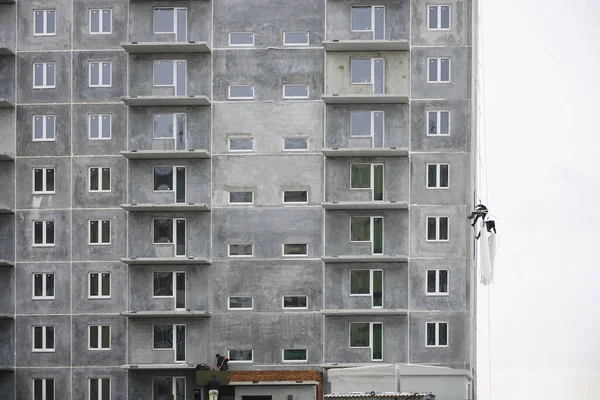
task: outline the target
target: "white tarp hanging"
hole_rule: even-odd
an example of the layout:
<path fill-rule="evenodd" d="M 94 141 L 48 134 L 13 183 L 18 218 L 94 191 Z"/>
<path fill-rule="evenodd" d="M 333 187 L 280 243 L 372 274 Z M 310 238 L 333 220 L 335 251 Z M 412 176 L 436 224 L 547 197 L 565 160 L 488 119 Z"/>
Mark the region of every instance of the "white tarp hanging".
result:
<path fill-rule="evenodd" d="M 480 255 L 480 282 L 484 285 L 489 285 L 493 283 L 494 279 L 494 275 L 495 259 L 497 251 L 497 235 L 493 230 L 490 232 L 486 229 L 484 221 L 482 221 L 480 230 L 481 234 L 479 241 Z"/>

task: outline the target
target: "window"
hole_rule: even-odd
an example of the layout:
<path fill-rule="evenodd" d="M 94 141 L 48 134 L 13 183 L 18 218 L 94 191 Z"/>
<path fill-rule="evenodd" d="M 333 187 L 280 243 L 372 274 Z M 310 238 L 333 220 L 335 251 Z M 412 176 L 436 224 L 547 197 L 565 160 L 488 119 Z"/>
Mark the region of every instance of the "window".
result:
<path fill-rule="evenodd" d="M 33 400 L 55 400 L 55 394 L 54 390 L 55 384 L 54 378 L 33 378 Z"/>
<path fill-rule="evenodd" d="M 33 141 L 55 141 L 55 125 L 56 117 L 53 115 L 33 115 Z"/>
<path fill-rule="evenodd" d="M 283 86 L 283 99 L 308 99 L 309 95 L 309 90 L 308 85 L 300 84 L 287 84 Z"/>
<path fill-rule="evenodd" d="M 355 32 L 373 32 L 373 39 L 378 40 L 383 40 L 385 36 L 385 8 L 381 6 L 353 6 L 351 12 L 351 30 Z"/>
<path fill-rule="evenodd" d="M 351 84 L 364 84 L 373 85 L 373 94 L 384 94 L 384 80 L 385 60 L 382 58 L 362 59 L 354 58 L 351 61 Z"/>
<path fill-rule="evenodd" d="M 426 322 L 426 347 L 448 347 L 448 322 Z"/>
<path fill-rule="evenodd" d="M 450 124 L 450 111 L 428 111 L 428 122 L 427 135 L 433 136 L 436 135 L 450 135 L 450 130 L 449 126 Z"/>
<path fill-rule="evenodd" d="M 50 10 L 34 10 L 34 36 L 52 36 L 56 35 L 56 11 L 52 9 Z"/>
<path fill-rule="evenodd" d="M 112 63 L 108 61 L 94 61 L 89 63 L 89 87 L 111 87 L 112 83 Z"/>
<path fill-rule="evenodd" d="M 111 384 L 111 378 L 89 378 L 89 400 L 111 400 L 111 390 L 110 392 Z"/>
<path fill-rule="evenodd" d="M 111 225 L 110 220 L 89 220 L 89 233 L 88 237 L 90 245 L 107 245 L 111 243 Z"/>
<path fill-rule="evenodd" d="M 111 296 L 111 275 L 108 271 L 103 273 L 89 273 L 89 299 L 110 298 Z"/>
<path fill-rule="evenodd" d="M 285 362 L 306 362 L 307 360 L 307 350 L 305 349 L 283 349 L 282 354 L 282 361 Z"/>
<path fill-rule="evenodd" d="M 283 147 L 284 151 L 302 151 L 307 150 L 308 146 L 308 137 L 288 137 L 283 139 Z"/>
<path fill-rule="evenodd" d="M 55 352 L 55 343 L 54 326 L 33 326 L 33 352 Z"/>
<path fill-rule="evenodd" d="M 366 189 L 371 190 L 372 194 L 371 197 L 373 201 L 383 201 L 384 197 L 384 164 L 350 164 L 351 176 L 350 183 L 351 189 Z"/>
<path fill-rule="evenodd" d="M 306 204 L 308 201 L 308 191 L 304 190 L 302 191 L 284 191 L 283 194 L 283 202 L 285 203 Z"/>
<path fill-rule="evenodd" d="M 165 192 L 173 192 L 175 197 L 175 203 L 184 203 L 186 198 L 186 168 L 183 166 L 157 166 L 153 168 L 154 191 Z"/>
<path fill-rule="evenodd" d="M 111 344 L 111 331 L 110 326 L 90 325 L 88 331 L 88 350 L 110 350 Z"/>
<path fill-rule="evenodd" d="M 288 46 L 292 46 L 309 45 L 309 32 L 284 32 L 284 37 L 283 44 Z"/>
<path fill-rule="evenodd" d="M 350 270 L 350 296 L 371 296 L 372 300 L 372 307 L 374 308 L 383 307 L 383 270 Z"/>
<path fill-rule="evenodd" d="M 32 275 L 33 281 L 33 288 L 32 292 L 33 294 L 32 299 L 55 299 L 54 287 L 55 277 L 54 273 L 35 273 Z"/>
<path fill-rule="evenodd" d="M 90 167 L 89 170 L 89 192 L 111 192 L 111 167 Z"/>
<path fill-rule="evenodd" d="M 254 46 L 254 32 L 230 32 L 229 35 L 229 46 Z"/>
<path fill-rule="evenodd" d="M 283 244 L 283 256 L 306 256 L 307 254 L 307 244 L 305 243 L 285 243 L 287 244 Z"/>
<path fill-rule="evenodd" d="M 229 151 L 236 152 L 250 152 L 254 150 L 254 137 L 246 137 L 244 138 L 229 138 Z"/>
<path fill-rule="evenodd" d="M 233 349 L 229 350 L 228 351 L 228 355 L 229 361 L 236 362 L 252 362 L 253 360 L 253 350 Z"/>
<path fill-rule="evenodd" d="M 33 194 L 51 194 L 55 193 L 55 168 L 33 168 Z"/>
<path fill-rule="evenodd" d="M 231 309 L 242 310 L 249 310 L 253 309 L 253 298 L 249 296 L 230 296 L 228 303 L 228 309 L 233 310 Z"/>
<path fill-rule="evenodd" d="M 34 239 L 33 247 L 50 246 L 54 246 L 55 242 L 54 221 L 33 221 Z"/>
<path fill-rule="evenodd" d="M 158 272 L 154 272 L 153 281 L 153 298 L 174 298 L 175 301 L 174 306 L 175 309 L 186 309 L 186 272 L 156 271 Z"/>
<path fill-rule="evenodd" d="M 427 189 L 445 189 L 449 188 L 449 164 L 427 164 Z"/>
<path fill-rule="evenodd" d="M 428 58 L 428 83 L 446 83 L 450 82 L 450 58 Z"/>
<path fill-rule="evenodd" d="M 112 9 L 89 9 L 89 18 L 90 34 L 110 34 L 112 30 Z"/>
<path fill-rule="evenodd" d="M 154 395 L 153 400 L 163 400 L 167 399 L 184 400 L 186 399 L 186 381 L 185 377 L 153 377 L 153 391 Z"/>
<path fill-rule="evenodd" d="M 36 89 L 55 88 L 55 62 L 37 62 L 33 64 L 33 71 L 34 77 L 33 84 L 33 88 Z"/>
<path fill-rule="evenodd" d="M 174 94 L 178 96 L 185 96 L 187 93 L 187 64 L 185 60 L 155 60 L 153 63 L 153 85 L 156 87 L 174 87 Z"/>
<path fill-rule="evenodd" d="M 426 292 L 427 295 L 448 295 L 448 278 L 449 270 L 427 270 L 426 273 L 427 275 Z"/>
<path fill-rule="evenodd" d="M 254 99 L 254 85 L 230 85 L 228 89 L 228 99 Z"/>
<path fill-rule="evenodd" d="M 349 324 L 350 348 L 371 348 L 371 359 L 374 361 L 379 361 L 383 360 L 382 350 L 383 351 L 383 323 L 373 323 L 351 322 Z"/>
<path fill-rule="evenodd" d="M 105 140 L 111 138 L 111 126 L 112 116 L 109 114 L 89 114 L 89 139 L 94 140 Z"/>
<path fill-rule="evenodd" d="M 178 140 L 185 137 L 186 129 L 186 113 L 171 113 L 169 114 L 156 114 L 153 116 L 154 120 L 154 136 L 153 134 L 154 139 L 174 139 L 177 132 Z"/>
<path fill-rule="evenodd" d="M 283 296 L 282 301 L 282 307 L 285 309 L 307 309 L 307 296 Z"/>
<path fill-rule="evenodd" d="M 253 191 L 238 191 L 234 192 L 229 192 L 229 203 L 232 204 L 253 204 Z"/>
<path fill-rule="evenodd" d="M 186 325 L 174 324 L 176 325 L 153 325 L 153 346 L 154 350 L 168 350 L 173 349 L 175 354 L 175 362 L 185 362 L 186 354 L 185 344 L 186 338 Z"/>
<path fill-rule="evenodd" d="M 383 217 L 378 217 L 359 216 L 355 217 L 350 217 L 350 242 L 372 242 L 372 254 L 383 254 Z"/>
<path fill-rule="evenodd" d="M 231 257 L 252 257 L 253 255 L 253 244 L 229 244 L 228 247 L 228 256 Z"/>
<path fill-rule="evenodd" d="M 449 226 L 448 217 L 427 217 L 427 241 L 449 241 Z"/>
<path fill-rule="evenodd" d="M 384 147 L 384 128 L 385 130 L 384 119 L 385 115 L 383 111 L 368 111 L 356 110 L 350 112 L 350 131 L 352 137 L 372 137 L 372 147 Z"/>
<path fill-rule="evenodd" d="M 168 244 L 170 245 L 175 244 L 175 256 L 185 256 L 186 244 L 186 223 L 185 219 L 153 219 L 153 244 Z"/>
<path fill-rule="evenodd" d="M 187 41 L 187 9 L 182 7 L 168 7 L 166 8 L 162 7 L 154 8 L 154 34 L 175 34 L 175 41 L 179 42 L 183 41 Z"/>
<path fill-rule="evenodd" d="M 428 26 L 429 30 L 450 30 L 450 5 L 429 5 L 428 8 Z"/>

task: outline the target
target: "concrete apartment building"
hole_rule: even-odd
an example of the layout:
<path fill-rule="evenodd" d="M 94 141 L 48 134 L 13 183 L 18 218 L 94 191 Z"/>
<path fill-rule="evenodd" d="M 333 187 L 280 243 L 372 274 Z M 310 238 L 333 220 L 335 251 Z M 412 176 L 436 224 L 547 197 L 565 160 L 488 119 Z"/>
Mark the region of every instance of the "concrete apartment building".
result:
<path fill-rule="evenodd" d="M 394 365 L 398 391 L 432 391 L 441 400 L 475 399 L 475 246 L 467 218 L 474 201 L 476 0 L 0 0 L 0 361 L 1 399 L 192 400 L 198 363 L 213 363 L 216 352 L 231 358 L 229 384 L 220 391 L 222 400 L 311 400 L 333 390 L 327 376 L 335 369 L 375 365 Z"/>

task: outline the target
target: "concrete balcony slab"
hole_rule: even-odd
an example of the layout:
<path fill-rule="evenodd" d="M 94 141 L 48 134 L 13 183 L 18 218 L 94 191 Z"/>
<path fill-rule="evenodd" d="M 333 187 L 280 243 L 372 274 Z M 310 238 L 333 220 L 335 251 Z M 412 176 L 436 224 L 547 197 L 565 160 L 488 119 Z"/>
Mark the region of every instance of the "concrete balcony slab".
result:
<path fill-rule="evenodd" d="M 14 212 L 11 208 L 4 206 L 0 206 L 0 215 L 7 214 L 14 214 Z"/>
<path fill-rule="evenodd" d="M 408 104 L 409 100 L 408 96 L 393 94 L 322 94 L 322 101 L 327 104 Z"/>
<path fill-rule="evenodd" d="M 384 147 L 386 148 L 326 148 L 322 149 L 322 153 L 327 157 L 406 157 L 410 154 L 408 148 Z"/>
<path fill-rule="evenodd" d="M 129 42 L 121 43 L 121 47 L 130 54 L 147 54 L 170 53 L 210 53 L 211 50 L 207 43 L 203 41 L 190 41 L 188 42 Z"/>
<path fill-rule="evenodd" d="M 14 267 L 14 263 L 12 261 L 5 259 L 0 259 L 0 268 L 3 267 L 11 268 Z"/>
<path fill-rule="evenodd" d="M 367 263 L 371 262 L 376 263 L 404 263 L 408 262 L 408 257 L 405 255 L 342 255 L 338 256 L 326 256 L 321 258 L 326 263 Z"/>
<path fill-rule="evenodd" d="M 393 316 L 404 316 L 408 315 L 408 310 L 404 309 L 384 309 L 375 308 L 373 309 L 325 309 L 320 312 L 326 316 L 384 316 L 388 315 Z"/>
<path fill-rule="evenodd" d="M 328 202 L 322 203 L 323 208 L 327 210 L 369 210 L 392 209 L 408 209 L 408 202 L 404 201 L 343 201 L 337 202 Z"/>
<path fill-rule="evenodd" d="M 175 96 L 167 96 L 152 95 L 148 96 L 122 96 L 121 99 L 125 104 L 132 107 L 169 106 L 208 106 L 212 103 L 207 96 L 201 95 Z"/>
<path fill-rule="evenodd" d="M 148 318 L 171 317 L 182 317 L 189 318 L 191 317 L 196 318 L 200 317 L 203 318 L 207 318 L 211 317 L 211 313 L 204 311 L 190 311 L 185 310 L 181 311 L 127 311 L 121 312 L 121 315 L 132 318 Z"/>
<path fill-rule="evenodd" d="M 7 46 L 4 46 L 0 45 L 0 56 L 14 56 L 15 54 L 13 49 Z"/>
<path fill-rule="evenodd" d="M 14 314 L 4 313 L 0 313 L 0 319 L 6 319 L 13 320 L 15 318 Z"/>
<path fill-rule="evenodd" d="M 120 154 L 129 159 L 145 159 L 149 160 L 156 159 L 207 159 L 211 158 L 210 152 L 204 150 L 189 149 L 191 150 L 140 150 L 122 151 Z"/>
<path fill-rule="evenodd" d="M 358 52 L 369 51 L 406 51 L 410 49 L 409 40 L 330 40 L 323 42 L 324 49 L 327 51 L 354 51 Z"/>
<path fill-rule="evenodd" d="M 9 100 L 4 98 L 0 98 L 0 109 L 14 109 L 15 107 L 14 103 L 13 102 Z"/>
<path fill-rule="evenodd" d="M 9 154 L 4 153 L 0 153 L 0 161 L 14 161 L 14 156 Z"/>
<path fill-rule="evenodd" d="M 180 204 L 122 204 L 121 207 L 126 210 L 130 212 L 203 212 L 210 211 L 210 207 L 204 203 L 182 203 Z"/>
<path fill-rule="evenodd" d="M 130 370 L 182 370 L 195 369 L 195 365 L 184 363 L 178 363 L 176 364 L 129 364 L 120 366 L 123 369 Z"/>
<path fill-rule="evenodd" d="M 154 257 L 132 258 L 121 258 L 120 261 L 126 264 L 131 265 L 208 265 L 212 262 L 207 258 L 194 257 L 190 256 L 191 257 Z"/>

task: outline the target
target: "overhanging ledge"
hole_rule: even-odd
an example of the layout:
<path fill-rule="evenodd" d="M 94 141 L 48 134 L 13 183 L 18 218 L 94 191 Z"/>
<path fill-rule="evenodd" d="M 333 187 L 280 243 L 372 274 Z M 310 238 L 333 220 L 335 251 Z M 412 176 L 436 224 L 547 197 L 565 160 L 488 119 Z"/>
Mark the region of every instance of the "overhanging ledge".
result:
<path fill-rule="evenodd" d="M 383 316 L 387 315 L 394 316 L 404 316 L 408 315 L 408 311 L 405 309 L 325 309 L 320 312 L 326 316 Z"/>
<path fill-rule="evenodd" d="M 408 104 L 409 102 L 408 96 L 404 96 L 391 94 L 323 94 L 321 97 L 323 102 L 327 104 Z"/>
<path fill-rule="evenodd" d="M 408 40 L 332 40 L 323 42 L 324 49 L 327 51 L 338 51 L 342 52 L 349 51 L 406 51 L 410 49 L 410 46 Z"/>
<path fill-rule="evenodd" d="M 211 156 L 207 150 L 201 150 L 192 149 L 188 150 L 139 150 L 121 151 L 121 155 L 129 159 L 149 159 L 147 160 L 156 159 L 209 159 Z"/>
<path fill-rule="evenodd" d="M 169 317 L 167 318 L 176 317 L 182 317 L 186 318 L 195 317 L 201 317 L 206 318 L 211 317 L 211 313 L 206 311 L 125 311 L 120 313 L 123 316 L 134 318 L 142 318 Z"/>
<path fill-rule="evenodd" d="M 186 96 L 123 96 L 120 98 L 127 106 L 209 106 L 211 103 L 207 96 L 201 95 L 190 95 Z"/>
<path fill-rule="evenodd" d="M 181 203 L 179 204 L 175 203 L 173 204 L 122 204 L 121 207 L 127 211 L 132 212 L 201 212 L 210 211 L 210 207 L 204 203 Z"/>
<path fill-rule="evenodd" d="M 376 148 L 373 147 L 369 148 L 323 148 L 322 153 L 327 157 L 392 157 L 405 157 L 409 155 L 409 152 L 408 148 L 402 147 L 398 148 L 394 147 L 386 147 Z"/>
<path fill-rule="evenodd" d="M 173 53 L 210 53 L 210 49 L 206 42 L 202 41 L 192 41 L 188 42 L 129 42 L 121 43 L 121 47 L 130 54 Z"/>
<path fill-rule="evenodd" d="M 192 257 L 145 257 L 141 258 L 121 258 L 120 261 L 126 264 L 131 265 L 206 265 L 211 264 L 210 260 L 206 258 Z"/>
<path fill-rule="evenodd" d="M 328 256 L 322 257 L 322 260 L 327 263 L 367 263 L 371 262 L 376 263 L 404 263 L 408 262 L 408 257 L 405 255 L 342 255 L 338 256 Z"/>

